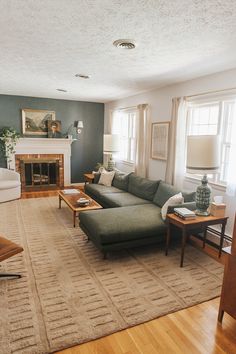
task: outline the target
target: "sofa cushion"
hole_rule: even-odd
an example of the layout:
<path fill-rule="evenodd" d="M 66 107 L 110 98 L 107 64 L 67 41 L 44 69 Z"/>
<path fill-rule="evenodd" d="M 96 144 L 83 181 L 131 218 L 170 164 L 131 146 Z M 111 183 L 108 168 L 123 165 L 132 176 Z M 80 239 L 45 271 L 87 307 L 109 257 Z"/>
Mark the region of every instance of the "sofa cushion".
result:
<path fill-rule="evenodd" d="M 107 193 L 125 193 L 125 192 L 117 188 L 113 187 L 114 186 L 108 187 L 103 185 L 95 184 L 86 184 L 85 187 L 85 193 L 86 193 L 92 196 L 93 195 L 99 197 Z"/>
<path fill-rule="evenodd" d="M 99 184 L 110 187 L 112 184 L 113 179 L 115 174 L 115 171 L 111 171 L 111 172 L 103 170 L 105 171 L 101 172 L 101 173 L 98 183 Z"/>
<path fill-rule="evenodd" d="M 134 195 L 127 192 L 123 191 L 123 193 L 108 193 L 104 194 L 101 198 L 102 204 L 107 206 L 108 207 L 113 207 L 111 208 L 117 207 L 121 207 L 135 205 L 139 205 L 151 203 L 150 201 L 140 198 Z"/>
<path fill-rule="evenodd" d="M 129 180 L 128 191 L 136 196 L 147 200 L 152 201 L 159 184 L 160 181 L 152 181 L 145 178 L 140 177 L 133 174 L 129 175 Z"/>
<path fill-rule="evenodd" d="M 184 198 L 184 202 L 191 202 L 195 201 L 196 196 L 196 192 L 192 192 L 188 193 L 187 192 L 183 192 L 182 194 Z"/>
<path fill-rule="evenodd" d="M 129 175 L 131 174 L 127 174 L 120 172 L 116 172 L 112 183 L 113 186 L 122 190 L 127 191 L 128 191 Z"/>
<path fill-rule="evenodd" d="M 161 210 L 162 219 L 165 220 L 166 220 L 166 216 L 169 206 L 174 206 L 178 204 L 182 204 L 184 201 L 184 199 L 181 192 L 177 194 L 176 194 L 168 199 L 162 207 Z"/>
<path fill-rule="evenodd" d="M 5 181 L 0 181 L 0 190 L 3 190 L 15 188 L 20 186 L 21 185 L 20 181 L 16 180 L 3 180 Z"/>
<path fill-rule="evenodd" d="M 93 170 L 94 177 L 94 181 L 92 181 L 96 184 L 97 184 L 100 178 L 101 173 L 99 172 L 94 172 Z"/>
<path fill-rule="evenodd" d="M 162 181 L 160 181 L 158 188 L 153 199 L 153 202 L 160 207 L 162 207 L 169 198 L 176 194 L 180 192 L 180 191 L 175 189 L 173 186 L 166 183 Z"/>
<path fill-rule="evenodd" d="M 121 208 L 111 209 L 106 209 L 94 211 L 85 211 L 80 213 L 80 223 L 82 227 L 84 227 L 95 244 L 111 244 L 121 242 L 126 242 L 139 239 L 146 239 L 150 237 L 156 237 L 158 238 L 166 232 L 166 226 L 161 217 L 160 208 L 151 203 L 150 204 L 135 206 L 129 206 Z"/>

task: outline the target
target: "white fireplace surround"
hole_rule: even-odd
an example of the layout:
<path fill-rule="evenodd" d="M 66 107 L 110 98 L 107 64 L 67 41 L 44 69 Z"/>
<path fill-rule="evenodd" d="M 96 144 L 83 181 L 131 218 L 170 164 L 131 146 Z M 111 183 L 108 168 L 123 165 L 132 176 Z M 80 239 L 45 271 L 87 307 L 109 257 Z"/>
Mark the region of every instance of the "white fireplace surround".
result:
<path fill-rule="evenodd" d="M 64 158 L 64 182 L 65 186 L 71 185 L 71 145 L 73 141 L 72 139 L 65 139 L 59 138 L 61 139 L 39 138 L 20 138 L 16 145 L 15 154 L 63 154 Z M 15 170 L 15 155 L 13 155 L 11 159 L 10 166 L 11 169 Z"/>

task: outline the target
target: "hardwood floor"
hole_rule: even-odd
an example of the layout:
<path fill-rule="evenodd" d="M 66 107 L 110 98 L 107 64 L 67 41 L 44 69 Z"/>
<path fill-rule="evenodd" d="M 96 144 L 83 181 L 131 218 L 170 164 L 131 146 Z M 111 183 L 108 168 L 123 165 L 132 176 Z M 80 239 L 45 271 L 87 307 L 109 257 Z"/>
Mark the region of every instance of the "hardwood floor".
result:
<path fill-rule="evenodd" d="M 88 342 L 56 353 L 59 354 L 173 354 L 211 354 L 224 354 L 236 354 L 236 321 L 225 313 L 222 325 L 217 322 L 219 303 L 219 298 L 213 300 L 179 311 L 139 325 L 90 342 Z M 223 253 L 220 259 L 218 257 L 218 251 L 207 244 L 204 251 L 210 256 L 224 264 L 225 255 Z M 50 196 L 57 195 L 57 191 L 51 191 L 49 192 L 31 192 L 23 196 L 23 198 Z M 195 238 L 191 238 L 191 242 L 195 247 L 202 248 L 202 242 Z"/>
<path fill-rule="evenodd" d="M 60 189 L 58 187 L 58 189 L 46 191 L 36 191 L 22 192 L 21 197 L 21 199 L 37 198 L 46 197 L 57 196 Z M 83 186 L 73 186 L 73 185 L 69 187 L 64 188 L 79 188 L 79 189 L 83 190 Z"/>
<path fill-rule="evenodd" d="M 217 319 L 219 299 L 215 299 L 187 309 L 176 312 L 134 327 L 115 333 L 109 336 L 58 352 L 58 354 L 173 354 L 200 354 L 207 354 L 212 353 L 217 354 L 221 354 L 225 353 L 230 354 L 236 353 L 236 321 L 226 314 L 222 325 L 217 323 Z"/>

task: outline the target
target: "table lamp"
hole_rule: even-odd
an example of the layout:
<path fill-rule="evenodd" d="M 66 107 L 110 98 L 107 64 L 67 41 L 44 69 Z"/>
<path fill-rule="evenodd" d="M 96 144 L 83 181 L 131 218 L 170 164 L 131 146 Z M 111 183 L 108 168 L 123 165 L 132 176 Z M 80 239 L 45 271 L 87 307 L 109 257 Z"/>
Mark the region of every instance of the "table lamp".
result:
<path fill-rule="evenodd" d="M 188 173 L 197 174 L 203 174 L 203 177 L 201 181 L 201 185 L 197 187 L 196 194 L 196 208 L 197 206 L 196 214 L 202 216 L 209 216 L 208 208 L 210 204 L 211 196 L 211 189 L 208 185 L 207 174 L 213 174 L 218 172 L 219 167 L 220 163 L 219 158 L 219 137 L 216 135 L 193 135 L 187 137 L 187 160 L 186 167 Z"/>
<path fill-rule="evenodd" d="M 113 134 L 105 134 L 104 137 L 104 154 L 109 154 L 110 156 L 109 160 L 108 161 L 108 171 L 112 171 L 113 170 L 115 166 L 115 162 L 113 159 L 112 154 L 119 151 L 119 135 Z"/>

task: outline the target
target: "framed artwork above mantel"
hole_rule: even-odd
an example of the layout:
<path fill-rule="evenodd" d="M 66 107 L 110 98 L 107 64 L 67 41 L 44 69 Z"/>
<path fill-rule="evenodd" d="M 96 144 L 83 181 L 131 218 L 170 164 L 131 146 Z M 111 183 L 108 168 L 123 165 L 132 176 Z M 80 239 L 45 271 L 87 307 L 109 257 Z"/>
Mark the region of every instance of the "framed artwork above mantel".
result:
<path fill-rule="evenodd" d="M 166 161 L 167 160 L 168 152 L 168 142 L 169 128 L 170 122 L 156 122 L 152 124 L 151 141 L 151 158 L 154 159 Z"/>
<path fill-rule="evenodd" d="M 56 119 L 56 115 L 54 111 L 43 110 L 27 109 L 22 109 L 22 132 L 24 135 L 37 136 L 47 136 L 48 134 L 48 121 Z"/>

